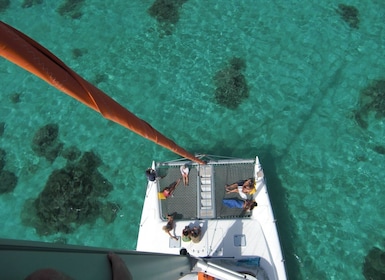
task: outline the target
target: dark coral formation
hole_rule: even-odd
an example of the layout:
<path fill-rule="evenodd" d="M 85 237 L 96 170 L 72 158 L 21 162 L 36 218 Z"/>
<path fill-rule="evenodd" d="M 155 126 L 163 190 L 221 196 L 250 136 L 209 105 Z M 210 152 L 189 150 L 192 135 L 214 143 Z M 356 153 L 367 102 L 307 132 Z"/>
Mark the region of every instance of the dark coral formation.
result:
<path fill-rule="evenodd" d="M 82 15 L 81 9 L 85 1 L 83 0 L 66 0 L 57 10 L 60 15 L 63 16 L 68 16 L 74 19 L 79 19 Z"/>
<path fill-rule="evenodd" d="M 22 219 L 25 224 L 35 227 L 37 231 L 40 235 L 48 235 L 60 232 L 66 233 L 73 232 L 77 226 L 86 223 L 93 223 L 100 216 L 108 223 L 114 222 L 119 206 L 110 202 L 104 203 L 100 201 L 100 198 L 106 197 L 113 188 L 112 184 L 100 174 L 97 168 L 101 164 L 101 160 L 92 152 L 85 152 L 79 160 L 69 163 L 62 169 L 53 171 L 47 181 L 44 189 L 39 195 L 36 200 L 27 202 L 22 215 Z"/>
<path fill-rule="evenodd" d="M 369 117 L 372 113 L 376 119 L 385 118 L 385 80 L 375 80 L 367 87 L 362 90 L 360 94 L 359 103 L 359 107 L 355 114 L 355 118 L 358 124 L 363 128 L 368 128 L 368 123 Z"/>
<path fill-rule="evenodd" d="M 0 13 L 5 11 L 10 5 L 10 0 L 0 0 Z"/>
<path fill-rule="evenodd" d="M 73 161 L 77 160 L 80 156 L 81 155 L 81 151 L 76 147 L 75 146 L 71 146 L 71 147 L 64 149 L 61 155 L 63 157 L 69 161 Z"/>
<path fill-rule="evenodd" d="M 214 81 L 216 87 L 215 94 L 215 98 L 218 103 L 230 109 L 236 109 L 241 103 L 244 99 L 248 98 L 249 94 L 249 90 L 247 84 L 246 79 L 242 73 L 246 67 L 246 62 L 242 59 L 237 57 L 233 57 L 230 61 L 229 65 L 215 74 Z"/>
<path fill-rule="evenodd" d="M 385 155 L 385 146 L 381 146 L 377 145 L 378 146 L 374 146 L 373 149 L 373 150 L 379 154 L 384 155 Z"/>
<path fill-rule="evenodd" d="M 376 280 L 384 280 L 385 278 L 385 252 L 380 249 L 376 247 L 373 247 L 368 253 L 363 264 L 362 271 L 362 272 L 365 277 L 365 279 Z"/>
<path fill-rule="evenodd" d="M 33 138 L 32 145 L 32 150 L 38 155 L 44 157 L 52 163 L 60 153 L 62 149 L 63 145 L 58 139 L 59 129 L 57 124 L 48 124 L 38 129 Z"/>
<path fill-rule="evenodd" d="M 336 11 L 341 17 L 344 21 L 348 23 L 348 24 L 351 28 L 358 29 L 359 27 L 359 12 L 357 8 L 356 7 L 343 4 L 339 4 L 338 6 L 338 10 L 337 8 Z"/>
<path fill-rule="evenodd" d="M 8 193 L 13 191 L 15 188 L 17 184 L 18 180 L 17 176 L 12 172 L 4 170 L 4 169 L 6 162 L 5 157 L 6 159 L 6 152 L 5 150 L 0 148 L 0 194 Z"/>
<path fill-rule="evenodd" d="M 6 152 L 5 150 L 0 148 L 0 172 L 2 171 L 5 166 L 5 165 L 6 161 L 5 163 Z"/>
<path fill-rule="evenodd" d="M 72 57 L 75 59 L 79 58 L 88 52 L 87 51 L 87 50 L 80 49 L 78 48 L 74 48 L 72 51 Z"/>
<path fill-rule="evenodd" d="M 5 122 L 0 122 L 0 137 L 3 136 L 5 129 Z"/>
<path fill-rule="evenodd" d="M 22 8 L 29 8 L 33 6 L 34 5 L 38 4 L 42 4 L 43 2 L 43 0 L 24 0 L 22 4 Z"/>
<path fill-rule="evenodd" d="M 92 81 L 93 84 L 100 84 L 100 83 L 108 81 L 108 75 L 107 75 L 103 73 L 97 73 Z"/>
<path fill-rule="evenodd" d="M 0 194 L 8 193 L 13 191 L 15 188 L 17 184 L 18 180 L 17 176 L 12 172 L 4 170 L 3 169 L 0 173 Z"/>
<path fill-rule="evenodd" d="M 15 104 L 19 103 L 21 100 L 21 94 L 19 93 L 12 93 L 9 97 L 10 101 Z"/>
<path fill-rule="evenodd" d="M 117 213 L 120 209 L 120 207 L 118 204 L 110 202 L 106 202 L 108 203 L 103 204 L 100 210 L 103 220 L 107 223 L 112 223 L 115 219 L 117 215 Z"/>
<path fill-rule="evenodd" d="M 148 13 L 157 20 L 161 28 L 165 35 L 171 35 L 173 27 L 179 20 L 179 11 L 182 6 L 188 0 L 155 0 L 152 6 L 148 9 Z"/>

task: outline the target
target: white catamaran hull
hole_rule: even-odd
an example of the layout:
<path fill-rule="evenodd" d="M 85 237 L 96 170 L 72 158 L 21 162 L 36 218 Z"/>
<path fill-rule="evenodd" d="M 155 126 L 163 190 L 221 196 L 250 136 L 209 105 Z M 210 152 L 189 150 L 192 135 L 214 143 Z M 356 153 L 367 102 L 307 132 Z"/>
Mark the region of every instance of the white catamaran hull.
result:
<path fill-rule="evenodd" d="M 199 219 L 177 219 L 172 233 L 177 236 L 179 240 L 174 240 L 161 229 L 166 223 L 164 218 L 168 213 L 162 213 L 162 202 L 158 197 L 160 181 L 166 178 L 159 179 L 153 182 L 149 181 L 147 188 L 139 231 L 137 247 L 137 251 L 154 252 L 176 255 L 180 254 L 180 249 L 186 249 L 189 255 L 200 260 L 191 270 L 197 272 L 202 271 L 219 279 L 246 279 L 239 278 L 239 273 L 233 276 L 234 271 L 245 272 L 259 279 L 286 279 L 286 275 L 283 258 L 274 217 L 272 210 L 262 169 L 257 156 L 256 160 L 252 163 L 254 167 L 253 174 L 256 181 L 256 192 L 253 197 L 259 205 L 246 217 L 232 218 L 227 217 Z M 198 225 L 202 228 L 202 234 L 200 242 L 183 242 L 180 237 L 185 226 Z M 191 184 L 187 187 L 182 185 L 177 187 L 180 197 L 187 188 L 194 188 L 201 189 L 202 177 L 199 171 L 200 165 L 193 164 L 191 168 L 197 168 L 197 180 L 193 179 L 190 171 L 190 181 L 198 182 L 196 186 Z M 242 160 L 226 160 L 226 162 L 208 162 L 207 165 L 230 164 L 242 164 Z M 186 163 L 182 161 L 167 164 L 168 167 L 177 167 Z M 174 197 L 166 199 L 168 203 L 177 203 L 177 193 Z M 202 197 L 191 197 L 191 200 L 197 200 L 198 216 L 199 214 L 199 203 Z M 231 273 L 224 273 L 230 267 Z M 225 186 L 214 186 L 221 189 Z M 213 186 L 215 178 L 211 178 Z M 153 162 L 153 169 L 157 168 Z M 227 175 L 215 174 L 222 176 Z"/>

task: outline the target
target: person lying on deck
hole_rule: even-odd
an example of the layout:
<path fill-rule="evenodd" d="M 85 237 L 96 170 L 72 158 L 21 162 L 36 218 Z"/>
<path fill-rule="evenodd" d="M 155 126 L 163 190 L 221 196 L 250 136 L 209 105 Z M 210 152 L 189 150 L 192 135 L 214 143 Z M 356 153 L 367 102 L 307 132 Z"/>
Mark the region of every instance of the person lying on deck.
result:
<path fill-rule="evenodd" d="M 172 183 L 167 187 L 163 189 L 164 190 L 158 193 L 158 198 L 161 199 L 166 199 L 171 196 L 172 196 L 178 184 L 180 183 L 181 179 L 179 178 L 178 180 Z"/>
<path fill-rule="evenodd" d="M 255 207 L 257 206 L 257 202 L 256 202 L 253 200 L 248 200 L 230 199 L 223 199 L 223 201 L 222 201 L 225 206 L 231 208 L 237 208 L 246 210 L 251 210 Z"/>
<path fill-rule="evenodd" d="M 163 226 L 163 230 L 172 238 L 176 240 L 178 240 L 178 238 L 177 237 L 172 235 L 170 232 L 170 231 L 174 229 L 174 220 L 173 216 L 169 215 L 167 215 L 168 222 L 167 222 L 166 226 Z"/>
<path fill-rule="evenodd" d="M 246 199 L 247 197 L 247 195 L 251 195 L 255 193 L 256 189 L 255 188 L 255 182 L 253 178 L 250 178 L 246 180 L 241 180 L 237 182 L 230 185 L 225 185 L 226 194 L 233 193 L 238 193 L 242 198 Z"/>

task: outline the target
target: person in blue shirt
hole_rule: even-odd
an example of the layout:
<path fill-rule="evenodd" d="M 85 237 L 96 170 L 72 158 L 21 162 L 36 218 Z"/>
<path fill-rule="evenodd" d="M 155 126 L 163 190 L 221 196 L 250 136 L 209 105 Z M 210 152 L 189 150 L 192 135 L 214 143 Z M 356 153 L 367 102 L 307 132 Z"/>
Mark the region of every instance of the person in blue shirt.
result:
<path fill-rule="evenodd" d="M 253 200 L 248 200 L 230 199 L 223 199 L 223 201 L 222 201 L 225 206 L 231 208 L 237 208 L 247 210 L 251 210 L 255 207 L 257 206 L 257 202 L 256 202 Z"/>

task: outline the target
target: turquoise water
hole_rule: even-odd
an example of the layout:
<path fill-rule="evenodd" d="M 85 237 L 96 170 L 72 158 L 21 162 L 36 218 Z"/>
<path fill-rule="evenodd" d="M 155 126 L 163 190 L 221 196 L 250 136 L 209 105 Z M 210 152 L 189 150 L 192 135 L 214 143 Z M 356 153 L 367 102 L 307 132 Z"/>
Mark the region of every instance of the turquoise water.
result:
<path fill-rule="evenodd" d="M 371 118 L 367 129 L 360 128 L 353 115 L 358 105 L 360 91 L 373 80 L 384 78 L 385 33 L 384 28 L 385 4 L 381 1 L 349 1 L 361 12 L 359 29 L 350 28 L 335 11 L 338 5 L 335 1 L 187 1 L 180 10 L 179 20 L 168 35 L 147 12 L 153 1 L 96 1 L 86 1 L 80 8 L 81 18 L 60 15 L 57 11 L 62 2 L 48 1 L 23 9 L 21 1 L 13 1 L 0 15 L 2 20 L 27 34 L 45 46 L 86 79 L 92 82 L 124 106 L 189 151 L 248 158 L 259 154 L 265 168 L 290 279 L 363 279 L 362 266 L 366 253 L 375 246 L 385 250 L 385 194 L 383 177 L 384 155 L 373 150 L 375 146 L 384 145 L 384 120 Z M 0 106 L 0 122 L 5 122 L 4 132 L 0 138 L 0 147 L 7 152 L 5 169 L 18 175 L 18 184 L 14 191 L 0 196 L 0 237 L 86 245 L 128 249 L 135 249 L 145 185 L 144 171 L 153 160 L 165 160 L 178 157 L 170 152 L 102 118 L 98 114 L 57 91 L 18 67 L 2 59 L 0 66 L 2 90 Z M 63 167 L 67 161 L 61 156 L 52 163 L 34 153 L 30 147 L 35 130 L 48 123 L 57 123 L 60 129 L 59 136 L 65 147 L 75 146 L 82 151 L 94 151 L 104 163 L 98 169 L 113 185 L 114 189 L 106 199 L 121 206 L 115 221 L 108 225 L 100 217 L 95 223 L 82 225 L 74 233 L 39 236 L 33 228 L 22 225 L 21 216 L 25 200 L 37 198 L 52 171 Z M 213 76 L 234 56 L 244 58 L 247 67 L 244 73 L 250 90 L 248 98 L 234 111 L 215 104 Z M 15 93 L 19 94 L 20 102 L 11 102 Z M 73 49 L 81 50 L 82 56 L 74 56 Z"/>

